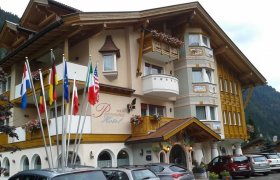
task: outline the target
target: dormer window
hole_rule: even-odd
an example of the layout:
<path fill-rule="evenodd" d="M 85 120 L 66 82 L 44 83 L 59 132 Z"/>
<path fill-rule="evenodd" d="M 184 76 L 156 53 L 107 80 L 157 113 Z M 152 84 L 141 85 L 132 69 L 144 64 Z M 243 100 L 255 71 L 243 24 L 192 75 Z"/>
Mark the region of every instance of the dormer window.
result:
<path fill-rule="evenodd" d="M 210 41 L 209 37 L 205 36 L 201 34 L 189 34 L 189 39 L 188 37 L 189 42 L 188 45 L 191 46 L 203 46 L 209 48 L 210 48 Z"/>
<path fill-rule="evenodd" d="M 115 76 L 118 74 L 117 67 L 117 58 L 121 57 L 120 56 L 120 51 L 117 47 L 113 41 L 111 36 L 109 34 L 106 38 L 105 42 L 101 49 L 99 51 L 103 56 L 103 74 L 109 76 Z"/>

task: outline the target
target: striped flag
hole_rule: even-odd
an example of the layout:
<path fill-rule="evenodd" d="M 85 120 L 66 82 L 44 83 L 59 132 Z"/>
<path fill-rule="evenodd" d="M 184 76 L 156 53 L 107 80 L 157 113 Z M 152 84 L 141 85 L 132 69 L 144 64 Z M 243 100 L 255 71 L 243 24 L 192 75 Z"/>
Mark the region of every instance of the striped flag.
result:
<path fill-rule="evenodd" d="M 98 103 L 99 101 L 99 88 L 100 90 L 99 85 L 99 81 L 97 67 L 97 63 L 94 70 L 94 89 L 95 103 Z"/>
<path fill-rule="evenodd" d="M 56 72 L 55 57 L 53 51 L 51 51 L 51 62 L 52 68 L 50 74 L 49 91 L 49 104 L 52 105 L 53 101 L 55 101 L 57 99 L 56 90 L 56 86 L 58 83 L 58 77 Z"/>
<path fill-rule="evenodd" d="M 30 80 L 29 73 L 28 73 L 26 64 L 25 62 L 24 67 L 22 81 L 20 94 L 22 98 L 21 103 L 22 110 L 23 108 L 24 110 L 27 106 L 27 89 L 31 88 L 30 87 Z"/>
<path fill-rule="evenodd" d="M 39 103 L 39 110 L 41 114 L 45 112 L 45 108 L 43 96 L 42 90 L 42 88 L 40 92 Z"/>
<path fill-rule="evenodd" d="M 92 105 L 96 104 L 95 103 L 94 88 L 93 73 L 92 64 L 90 64 L 88 78 L 88 102 Z"/>
<path fill-rule="evenodd" d="M 76 82 L 74 85 L 74 89 L 73 94 L 74 92 L 73 97 L 74 95 L 73 104 L 73 114 L 76 115 L 78 113 L 79 109 L 78 96 Z"/>

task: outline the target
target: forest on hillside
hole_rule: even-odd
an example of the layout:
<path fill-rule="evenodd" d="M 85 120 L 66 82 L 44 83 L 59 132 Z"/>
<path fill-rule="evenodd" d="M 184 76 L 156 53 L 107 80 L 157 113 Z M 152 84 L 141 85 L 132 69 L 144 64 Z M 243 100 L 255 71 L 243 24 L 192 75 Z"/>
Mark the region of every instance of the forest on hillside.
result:
<path fill-rule="evenodd" d="M 280 110 L 280 93 L 277 91 L 272 87 L 267 85 L 262 85 L 264 86 L 258 86 L 254 88 L 252 96 L 246 109 L 245 110 L 246 118 L 247 122 L 251 121 L 255 124 L 256 130 L 257 131 L 264 136 L 267 140 L 272 140 L 273 136 L 278 136 L 278 140 L 280 137 L 280 129 L 279 131 L 280 123 L 280 116 L 279 118 Z M 244 91 L 243 93 L 243 97 L 247 96 L 248 91 Z"/>

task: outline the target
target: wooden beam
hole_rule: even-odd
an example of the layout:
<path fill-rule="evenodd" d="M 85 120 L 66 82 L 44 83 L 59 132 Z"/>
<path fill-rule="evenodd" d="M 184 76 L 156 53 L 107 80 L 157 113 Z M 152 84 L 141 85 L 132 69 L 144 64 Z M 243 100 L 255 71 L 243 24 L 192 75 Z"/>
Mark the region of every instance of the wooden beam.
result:
<path fill-rule="evenodd" d="M 54 20 L 56 16 L 56 14 L 54 13 L 52 14 L 44 19 L 44 20 L 40 22 L 38 26 L 41 28 L 45 26 L 51 22 L 51 20 Z"/>
<path fill-rule="evenodd" d="M 220 47 L 214 50 L 214 55 L 217 55 L 225 52 L 228 48 L 228 46 L 226 45 L 221 47 Z"/>
<path fill-rule="evenodd" d="M 12 48 L 15 48 L 25 40 L 25 37 L 23 36 L 20 37 L 16 39 L 18 40 L 14 41 L 14 43 L 12 44 Z"/>

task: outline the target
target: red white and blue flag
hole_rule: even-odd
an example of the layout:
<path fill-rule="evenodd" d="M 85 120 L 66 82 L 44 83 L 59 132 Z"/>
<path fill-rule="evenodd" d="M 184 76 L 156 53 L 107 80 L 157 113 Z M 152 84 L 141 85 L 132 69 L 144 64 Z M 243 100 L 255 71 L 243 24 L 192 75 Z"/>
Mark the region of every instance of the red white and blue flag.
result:
<path fill-rule="evenodd" d="M 24 67 L 22 81 L 20 94 L 22 99 L 21 100 L 21 108 L 24 109 L 26 108 L 27 104 L 27 88 L 28 90 L 31 86 L 30 85 L 30 79 L 29 74 L 27 70 L 27 66 L 25 62 Z"/>
<path fill-rule="evenodd" d="M 99 100 L 99 82 L 97 70 L 97 66 L 96 64 L 95 68 L 93 72 L 92 65 L 91 63 L 89 68 L 88 85 L 88 101 L 91 105 L 95 105 Z"/>

